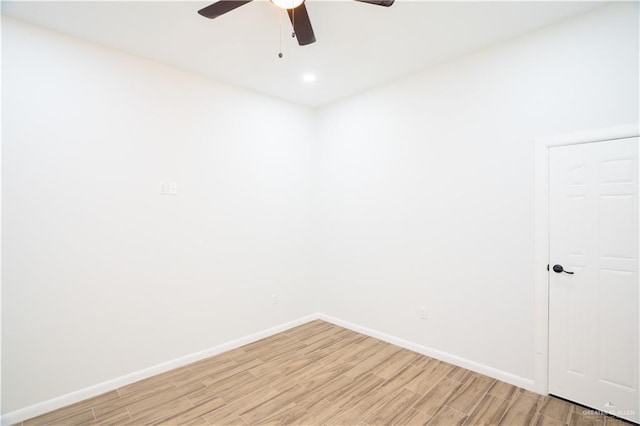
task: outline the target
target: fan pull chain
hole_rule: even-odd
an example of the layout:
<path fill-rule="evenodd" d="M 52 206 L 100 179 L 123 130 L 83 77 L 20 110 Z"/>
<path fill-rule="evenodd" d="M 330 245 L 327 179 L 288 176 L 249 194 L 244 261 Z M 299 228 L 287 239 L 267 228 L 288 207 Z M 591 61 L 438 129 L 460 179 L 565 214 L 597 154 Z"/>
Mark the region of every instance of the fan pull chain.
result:
<path fill-rule="evenodd" d="M 293 39 L 294 38 L 296 37 L 295 28 L 295 8 L 291 10 L 292 18 L 292 22 L 293 30 L 291 35 Z"/>
<path fill-rule="evenodd" d="M 282 13 L 278 13 L 279 17 L 279 50 L 278 57 L 282 59 L 283 58 L 282 47 Z"/>

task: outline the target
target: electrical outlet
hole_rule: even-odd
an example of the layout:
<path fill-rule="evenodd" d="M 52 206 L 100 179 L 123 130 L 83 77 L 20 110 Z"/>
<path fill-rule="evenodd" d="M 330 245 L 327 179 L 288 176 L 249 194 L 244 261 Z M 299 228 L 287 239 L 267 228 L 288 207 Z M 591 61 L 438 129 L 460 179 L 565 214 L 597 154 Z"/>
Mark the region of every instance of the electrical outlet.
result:
<path fill-rule="evenodd" d="M 162 195 L 166 195 L 168 192 L 168 186 L 166 182 L 160 182 L 160 194 Z"/>
<path fill-rule="evenodd" d="M 276 294 L 272 294 L 271 298 L 271 302 L 273 306 L 277 305 L 278 303 L 278 299 Z"/>
<path fill-rule="evenodd" d="M 427 308 L 425 306 L 421 306 L 419 307 L 420 311 L 420 319 L 422 319 L 424 320 L 428 318 Z"/>

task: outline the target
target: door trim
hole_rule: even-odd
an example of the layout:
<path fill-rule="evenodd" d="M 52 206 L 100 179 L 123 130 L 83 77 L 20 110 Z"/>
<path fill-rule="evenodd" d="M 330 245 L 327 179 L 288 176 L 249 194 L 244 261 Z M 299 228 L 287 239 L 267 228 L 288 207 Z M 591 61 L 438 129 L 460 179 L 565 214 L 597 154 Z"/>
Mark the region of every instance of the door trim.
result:
<path fill-rule="evenodd" d="M 534 384 L 536 392 L 547 395 L 549 390 L 548 383 L 549 361 L 548 357 L 549 341 L 549 289 L 548 272 L 546 268 L 549 263 L 549 148 L 554 147 L 636 137 L 640 136 L 640 123 L 622 126 L 578 132 L 569 134 L 562 134 L 540 138 L 534 140 L 534 286 Z"/>

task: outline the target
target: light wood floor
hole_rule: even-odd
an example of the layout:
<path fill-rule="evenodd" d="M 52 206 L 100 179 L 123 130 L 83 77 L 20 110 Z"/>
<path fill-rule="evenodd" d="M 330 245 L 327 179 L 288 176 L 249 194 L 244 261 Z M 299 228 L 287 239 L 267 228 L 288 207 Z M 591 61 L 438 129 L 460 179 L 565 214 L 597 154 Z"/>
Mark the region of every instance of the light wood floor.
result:
<path fill-rule="evenodd" d="M 25 425 L 64 424 L 98 424 L 251 425 L 274 424 L 309 425 L 509 425 L 587 425 L 596 426 L 627 425 L 619 420 L 586 413 L 584 408 L 550 397 L 544 397 L 499 381 L 321 321 L 314 321 L 301 326 L 231 351 L 130 385 L 24 422 Z"/>

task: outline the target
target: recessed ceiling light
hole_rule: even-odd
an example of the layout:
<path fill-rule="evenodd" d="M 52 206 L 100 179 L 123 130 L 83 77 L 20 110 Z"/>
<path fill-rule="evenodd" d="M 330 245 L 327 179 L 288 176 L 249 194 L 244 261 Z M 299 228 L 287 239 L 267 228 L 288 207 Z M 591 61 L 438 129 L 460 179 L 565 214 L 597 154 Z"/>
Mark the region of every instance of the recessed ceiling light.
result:
<path fill-rule="evenodd" d="M 316 81 L 316 75 L 312 73 L 305 73 L 304 75 L 303 73 L 302 79 L 304 82 L 309 83 Z"/>

